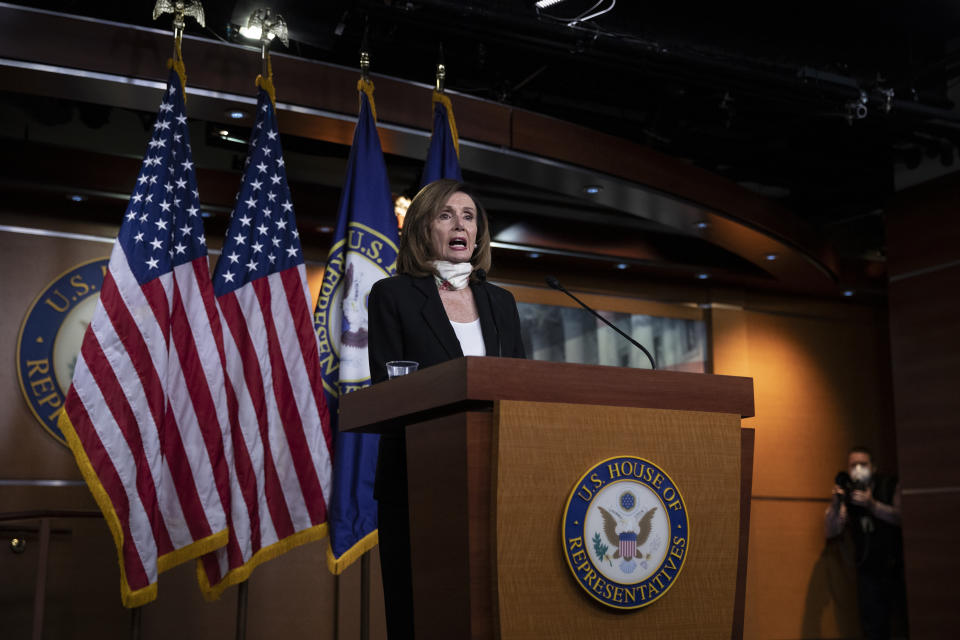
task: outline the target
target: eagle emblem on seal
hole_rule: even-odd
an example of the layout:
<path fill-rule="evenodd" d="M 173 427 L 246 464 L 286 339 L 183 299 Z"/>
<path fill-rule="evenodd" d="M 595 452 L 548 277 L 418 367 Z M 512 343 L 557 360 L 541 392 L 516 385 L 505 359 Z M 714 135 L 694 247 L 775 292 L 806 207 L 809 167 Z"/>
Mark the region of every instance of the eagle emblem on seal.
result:
<path fill-rule="evenodd" d="M 637 553 L 637 549 L 647 541 L 651 531 L 651 522 L 657 507 L 653 507 L 640 515 L 635 516 L 614 514 L 599 505 L 598 507 L 603 519 L 603 532 L 608 541 L 615 549 L 612 555 L 612 560 L 620 560 L 620 569 L 626 573 L 632 573 L 636 566 L 635 557 L 639 560 L 643 560 L 643 553 Z"/>

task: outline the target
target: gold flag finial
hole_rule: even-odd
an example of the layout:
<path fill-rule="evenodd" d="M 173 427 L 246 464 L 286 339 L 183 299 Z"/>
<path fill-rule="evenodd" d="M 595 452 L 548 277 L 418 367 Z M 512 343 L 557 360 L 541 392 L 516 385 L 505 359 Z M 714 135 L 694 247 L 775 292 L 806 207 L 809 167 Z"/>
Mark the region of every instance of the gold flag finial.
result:
<path fill-rule="evenodd" d="M 152 18 L 155 20 L 165 13 L 172 13 L 174 17 L 173 21 L 174 31 L 174 35 L 177 45 L 181 41 L 186 22 L 185 17 L 193 17 L 201 27 L 205 27 L 205 17 L 202 4 L 196 0 L 191 0 L 187 2 L 183 0 L 157 0 L 153 10 Z"/>
<path fill-rule="evenodd" d="M 181 45 L 183 33 L 186 23 L 186 17 L 193 17 L 201 27 L 205 27 L 205 16 L 202 4 L 196 0 L 157 0 L 151 17 L 155 20 L 165 13 L 173 13 L 174 41 L 174 49 L 173 56 L 167 64 L 177 70 L 184 91 L 186 86 L 186 74 L 182 54 Z"/>
<path fill-rule="evenodd" d="M 266 91 L 275 105 L 275 90 L 272 80 L 272 69 L 269 50 L 274 39 L 279 39 L 287 48 L 289 44 L 287 23 L 280 14 L 272 15 L 270 9 L 258 9 L 248 18 L 247 29 L 259 29 L 260 33 L 259 39 L 261 47 L 261 72 L 256 81 L 257 86 L 261 86 Z"/>

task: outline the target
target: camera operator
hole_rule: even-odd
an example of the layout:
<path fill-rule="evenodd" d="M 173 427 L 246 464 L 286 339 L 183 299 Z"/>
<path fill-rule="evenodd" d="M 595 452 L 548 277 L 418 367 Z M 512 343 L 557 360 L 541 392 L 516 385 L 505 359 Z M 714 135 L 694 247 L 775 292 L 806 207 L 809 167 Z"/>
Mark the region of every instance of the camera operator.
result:
<path fill-rule="evenodd" d="M 828 539 L 835 538 L 847 532 L 853 538 L 858 584 L 858 598 L 862 631 L 865 639 L 886 639 L 891 637 L 891 617 L 894 615 L 905 633 L 905 592 L 902 557 L 900 490 L 896 477 L 877 473 L 869 449 L 857 446 L 848 453 L 848 469 L 837 474 L 833 491 L 833 499 L 825 514 L 825 534 Z"/>

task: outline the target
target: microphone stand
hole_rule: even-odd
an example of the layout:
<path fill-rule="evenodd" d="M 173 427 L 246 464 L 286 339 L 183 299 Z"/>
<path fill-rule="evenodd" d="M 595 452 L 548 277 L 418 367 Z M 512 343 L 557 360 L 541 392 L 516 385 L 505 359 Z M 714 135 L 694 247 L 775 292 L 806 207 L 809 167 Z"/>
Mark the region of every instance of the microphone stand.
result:
<path fill-rule="evenodd" d="M 629 341 L 643 352 L 648 358 L 651 364 L 651 369 L 656 370 L 656 364 L 654 358 L 646 348 L 587 305 L 580 300 L 573 294 L 564 288 L 564 287 L 554 276 L 548 276 L 544 279 L 549 286 L 564 293 L 570 297 L 581 306 Z"/>

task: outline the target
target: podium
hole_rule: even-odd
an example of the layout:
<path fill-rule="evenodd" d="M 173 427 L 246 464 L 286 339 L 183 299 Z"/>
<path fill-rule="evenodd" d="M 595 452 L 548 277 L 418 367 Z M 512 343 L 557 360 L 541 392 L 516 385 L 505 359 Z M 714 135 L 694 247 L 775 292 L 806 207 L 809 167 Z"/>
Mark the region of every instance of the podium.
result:
<path fill-rule="evenodd" d="M 466 356 L 345 395 L 341 400 L 340 429 L 353 432 L 406 432 L 416 638 L 553 638 L 568 637 L 733 638 L 741 636 L 753 450 L 753 429 L 741 429 L 740 418 L 753 416 L 753 386 L 750 378 Z M 683 496 L 689 518 L 689 539 L 684 566 L 667 593 L 647 606 L 623 612 L 597 603 L 575 579 L 565 559 L 561 523 L 564 507 L 582 474 L 601 461 L 622 455 L 639 456 L 665 470 Z"/>

